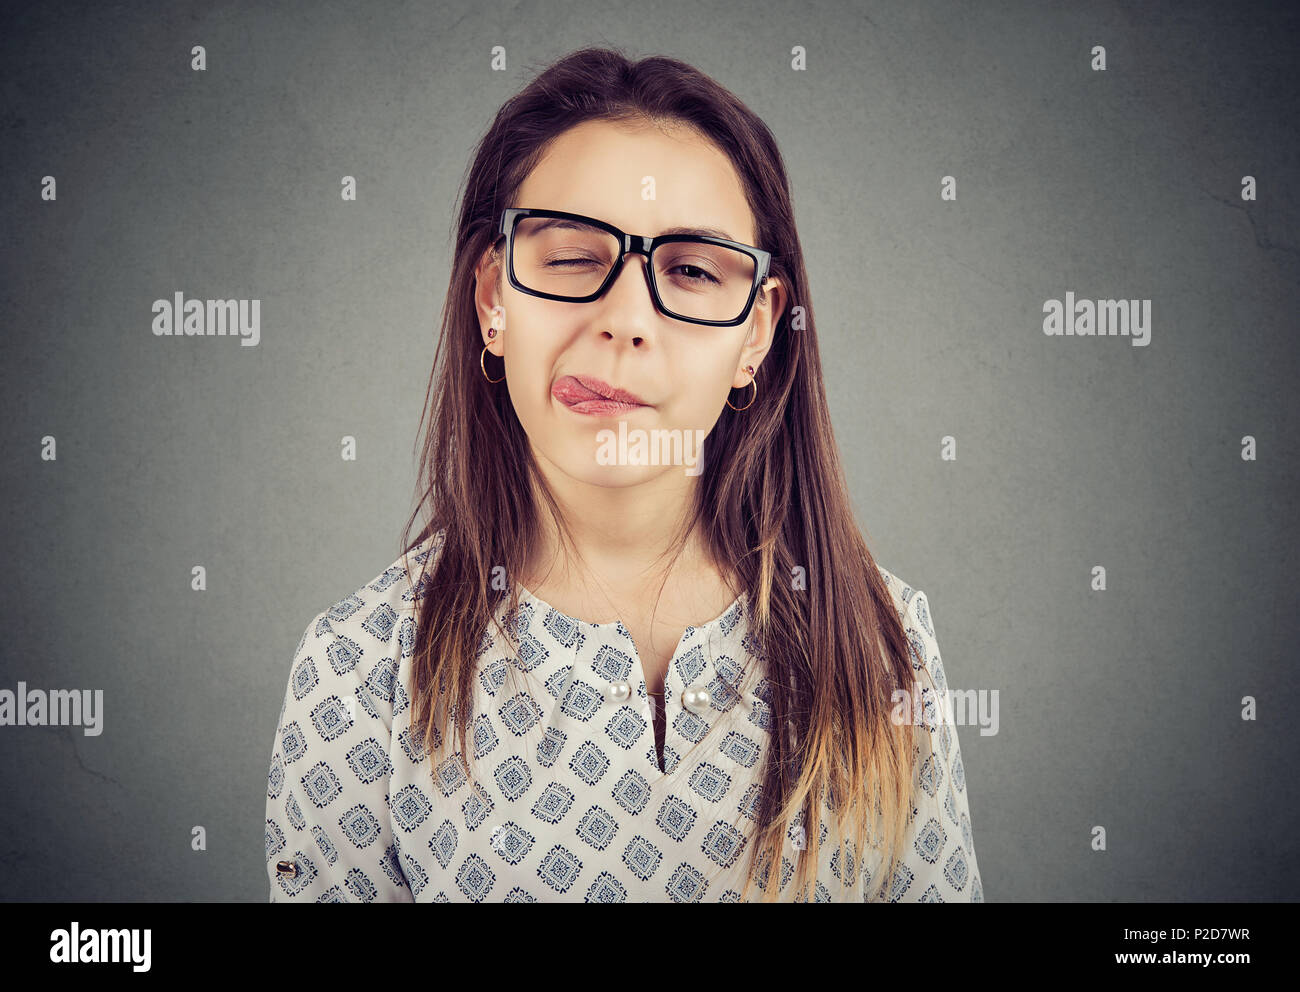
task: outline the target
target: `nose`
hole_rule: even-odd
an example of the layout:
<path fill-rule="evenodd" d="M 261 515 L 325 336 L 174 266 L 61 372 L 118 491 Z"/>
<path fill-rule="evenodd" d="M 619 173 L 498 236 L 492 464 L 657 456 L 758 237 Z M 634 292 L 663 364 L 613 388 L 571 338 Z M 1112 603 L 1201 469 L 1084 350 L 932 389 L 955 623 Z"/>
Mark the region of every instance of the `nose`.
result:
<path fill-rule="evenodd" d="M 654 305 L 654 291 L 650 289 L 650 274 L 646 267 L 650 264 L 650 259 L 636 251 L 629 251 L 623 260 L 623 266 L 610 288 L 604 291 L 603 306 L 597 325 L 603 341 L 624 342 L 635 348 L 647 347 L 651 338 L 651 327 L 658 312 Z"/>

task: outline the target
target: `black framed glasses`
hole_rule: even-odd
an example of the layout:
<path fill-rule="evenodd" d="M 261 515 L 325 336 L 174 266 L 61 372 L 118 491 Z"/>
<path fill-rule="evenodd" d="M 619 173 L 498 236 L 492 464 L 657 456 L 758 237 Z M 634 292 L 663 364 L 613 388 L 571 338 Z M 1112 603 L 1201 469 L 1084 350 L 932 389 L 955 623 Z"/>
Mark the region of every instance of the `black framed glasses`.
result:
<path fill-rule="evenodd" d="M 768 274 L 772 255 L 762 249 L 717 237 L 689 234 L 671 234 L 652 237 L 629 234 L 599 219 L 562 211 L 509 207 L 502 212 L 498 234 L 506 238 L 507 275 L 513 288 L 532 296 L 565 302 L 594 302 L 617 280 L 629 251 L 647 256 L 645 269 L 652 300 L 659 311 L 675 319 L 712 326 L 735 326 L 747 319 L 760 286 Z"/>

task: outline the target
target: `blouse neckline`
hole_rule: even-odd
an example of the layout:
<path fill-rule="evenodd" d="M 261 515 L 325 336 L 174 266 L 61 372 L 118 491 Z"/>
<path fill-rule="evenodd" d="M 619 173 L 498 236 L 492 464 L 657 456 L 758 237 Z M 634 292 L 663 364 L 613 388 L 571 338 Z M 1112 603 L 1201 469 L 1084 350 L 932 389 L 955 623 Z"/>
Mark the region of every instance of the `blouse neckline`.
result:
<path fill-rule="evenodd" d="M 585 701 L 602 702 L 619 682 L 636 699 L 646 699 L 643 660 L 622 620 L 594 623 L 567 616 L 518 582 L 519 611 L 503 616 L 505 628 L 518 643 L 505 649 L 505 661 L 541 684 L 552 703 L 539 696 L 550 733 L 566 725 L 574 718 L 567 707 L 580 709 Z M 685 767 L 679 760 L 721 720 L 733 718 L 749 678 L 759 673 L 752 663 L 755 657 L 747 623 L 747 597 L 743 592 L 725 611 L 705 623 L 684 628 L 665 673 L 664 697 L 668 722 L 663 763 L 658 762 L 654 744 L 640 757 L 637 769 L 650 784 L 670 782 Z M 689 688 L 708 690 L 706 707 L 689 709 L 683 693 Z"/>
<path fill-rule="evenodd" d="M 574 625 L 609 634 L 620 633 L 627 633 L 621 619 L 603 622 L 586 621 L 572 616 L 560 610 L 544 600 L 521 583 L 517 583 L 520 595 L 520 603 L 532 601 L 542 615 L 553 614 L 563 621 Z M 743 612 L 747 602 L 747 593 L 743 591 L 715 617 L 705 622 L 686 626 L 683 636 L 699 631 L 705 634 L 710 634 L 739 607 Z"/>

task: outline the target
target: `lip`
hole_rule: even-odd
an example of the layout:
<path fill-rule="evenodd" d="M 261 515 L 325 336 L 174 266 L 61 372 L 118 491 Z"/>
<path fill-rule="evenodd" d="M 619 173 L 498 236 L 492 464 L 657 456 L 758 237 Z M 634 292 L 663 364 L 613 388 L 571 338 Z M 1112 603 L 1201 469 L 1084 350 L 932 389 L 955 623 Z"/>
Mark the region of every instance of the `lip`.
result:
<path fill-rule="evenodd" d="M 569 374 L 561 377 L 552 386 L 552 396 L 574 412 L 598 415 L 609 415 L 649 406 L 643 399 L 627 390 L 613 386 L 594 376 Z"/>

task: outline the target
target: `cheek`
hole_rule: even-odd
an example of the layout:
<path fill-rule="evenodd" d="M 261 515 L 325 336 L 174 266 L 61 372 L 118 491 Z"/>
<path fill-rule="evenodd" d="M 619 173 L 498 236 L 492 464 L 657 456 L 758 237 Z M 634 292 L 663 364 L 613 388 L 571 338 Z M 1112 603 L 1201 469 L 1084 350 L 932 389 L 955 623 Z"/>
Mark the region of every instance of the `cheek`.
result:
<path fill-rule="evenodd" d="M 551 378 L 555 363 L 554 355 L 538 340 L 532 339 L 525 342 L 513 342 L 507 352 L 506 381 L 500 385 L 508 385 L 511 399 L 521 423 L 531 431 L 540 416 L 545 415 L 551 399 L 550 394 Z"/>
<path fill-rule="evenodd" d="M 562 322 L 553 316 L 549 317 L 544 313 L 534 312 L 535 308 L 526 303 L 515 302 L 507 313 L 506 359 L 508 375 L 531 396 L 544 384 L 548 390 L 550 379 L 556 368 L 565 340 Z M 521 401 L 528 398 L 520 395 Z"/>
<path fill-rule="evenodd" d="M 728 350 L 701 354 L 697 351 L 684 360 L 677 362 L 671 393 L 670 405 L 660 410 L 664 417 L 673 421 L 673 426 L 709 430 L 724 409 L 734 369 L 734 357 Z"/>
<path fill-rule="evenodd" d="M 572 339 L 562 313 L 550 312 L 522 301 L 517 295 L 509 303 L 506 350 L 506 381 L 493 388 L 507 387 L 516 415 L 525 431 L 536 444 L 546 445 L 557 436 L 559 411 L 550 391 L 557 372 L 563 364 L 564 348 Z"/>

